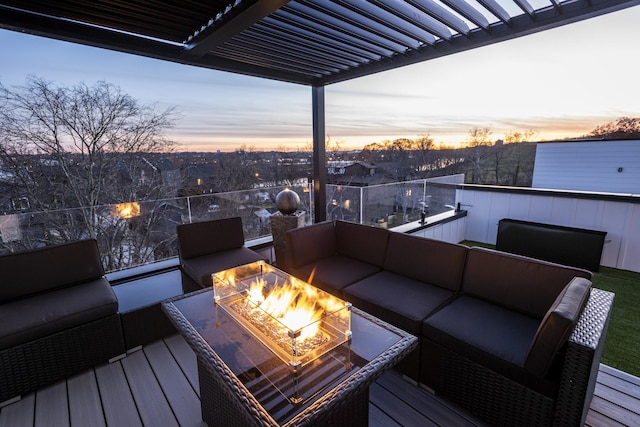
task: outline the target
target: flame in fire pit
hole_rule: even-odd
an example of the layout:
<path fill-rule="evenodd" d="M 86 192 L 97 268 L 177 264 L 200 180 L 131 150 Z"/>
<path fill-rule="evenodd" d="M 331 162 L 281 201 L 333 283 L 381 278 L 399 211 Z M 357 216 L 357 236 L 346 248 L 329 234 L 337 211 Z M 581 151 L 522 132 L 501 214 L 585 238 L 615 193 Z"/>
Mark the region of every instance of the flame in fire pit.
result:
<path fill-rule="evenodd" d="M 214 295 L 216 300 L 228 313 L 295 370 L 332 348 L 350 339 L 350 305 L 328 293 L 312 286 L 305 282 L 261 262 L 257 262 L 214 274 Z"/>
<path fill-rule="evenodd" d="M 260 309 L 274 317 L 289 329 L 296 331 L 301 329 L 301 340 L 315 336 L 319 330 L 318 320 L 322 318 L 325 307 L 316 290 L 308 286 L 303 286 L 303 282 L 297 283 L 295 279 L 282 285 L 276 284 L 267 295 L 264 295 L 266 284 L 262 278 L 258 278 L 252 283 L 247 295 L 248 299 Z"/>

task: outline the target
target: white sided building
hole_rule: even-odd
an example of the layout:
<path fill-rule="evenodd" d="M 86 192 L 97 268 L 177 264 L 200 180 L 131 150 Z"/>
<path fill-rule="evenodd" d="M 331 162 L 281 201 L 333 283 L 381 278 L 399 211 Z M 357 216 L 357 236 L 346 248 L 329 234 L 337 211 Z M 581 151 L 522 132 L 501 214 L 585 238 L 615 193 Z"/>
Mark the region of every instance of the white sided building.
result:
<path fill-rule="evenodd" d="M 576 141 L 541 142 L 537 144 L 532 185 L 533 188 L 556 189 L 580 191 L 631 194 L 640 195 L 640 140 L 583 140 Z"/>

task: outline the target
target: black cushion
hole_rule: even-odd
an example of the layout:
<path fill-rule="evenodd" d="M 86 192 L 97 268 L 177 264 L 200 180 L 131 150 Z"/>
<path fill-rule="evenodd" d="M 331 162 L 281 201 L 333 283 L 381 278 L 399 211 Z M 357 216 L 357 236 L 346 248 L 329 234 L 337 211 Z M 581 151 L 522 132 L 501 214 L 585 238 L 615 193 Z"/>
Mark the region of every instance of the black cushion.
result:
<path fill-rule="evenodd" d="M 384 265 L 384 269 L 405 276 L 457 292 L 461 287 L 462 276 L 468 250 L 466 246 L 400 233 L 391 233 L 388 248 Z"/>
<path fill-rule="evenodd" d="M 343 298 L 363 310 L 410 333 L 419 336 L 421 332 L 422 322 L 430 313 L 450 299 L 455 293 L 451 291 L 387 271 L 383 271 L 359 281 L 343 289 Z"/>
<path fill-rule="evenodd" d="M 362 279 L 381 271 L 379 267 L 347 257 L 334 255 L 303 266 L 292 269 L 291 274 L 321 289 L 342 298 L 342 289 Z"/>
<path fill-rule="evenodd" d="M 556 386 L 556 380 L 552 378 L 541 378 L 531 374 L 524 367 L 530 348 L 540 322 L 539 319 L 469 296 L 460 296 L 428 318 L 423 323 L 422 336 L 494 371 L 547 395 L 553 394 Z"/>
<path fill-rule="evenodd" d="M 246 247 L 242 246 L 234 249 L 219 251 L 214 253 L 187 259 L 181 261 L 181 270 L 186 274 L 202 288 L 208 287 L 213 285 L 211 276 L 213 273 L 258 261 L 267 261 L 260 254 Z"/>
<path fill-rule="evenodd" d="M 588 271 L 525 257 L 473 246 L 468 252 L 463 279 L 463 292 L 468 295 L 475 296 L 516 311 L 541 319 L 567 284 L 575 277 L 591 278 L 592 273 Z"/>
<path fill-rule="evenodd" d="M 89 239 L 58 245 L 51 246 L 24 252 L 0 256 L 0 270 L 2 277 L 0 285 L 0 301 L 9 301 L 63 287 L 71 286 L 86 281 L 94 280 L 103 276 L 104 272 L 96 240 Z"/>
<path fill-rule="evenodd" d="M 102 278 L 93 281 L 44 293 L 4 304 L 0 309 L 0 349 L 8 348 L 73 327 L 117 313 L 118 305 L 116 297 L 107 279 Z"/>
<path fill-rule="evenodd" d="M 244 235 L 242 225 L 241 217 L 223 218 L 222 219 L 185 224 L 178 225 L 176 229 L 178 240 L 179 255 L 181 259 L 188 259 L 217 252 L 238 248 L 244 246 Z"/>
<path fill-rule="evenodd" d="M 345 256 L 380 267 L 384 264 L 390 232 L 384 229 L 345 221 L 335 221 L 335 231 L 338 254 Z"/>
<path fill-rule="evenodd" d="M 292 229 L 285 232 L 285 238 L 287 250 L 290 259 L 291 267 L 295 268 L 304 266 L 317 261 L 337 254 L 337 246 L 333 222 L 325 221 L 308 226 Z"/>
<path fill-rule="evenodd" d="M 544 376 L 551 366 L 555 358 L 567 341 L 590 295 L 591 282 L 583 278 L 575 278 L 564 289 L 550 308 L 540 324 L 533 341 L 526 361 L 525 367 L 535 375 Z"/>

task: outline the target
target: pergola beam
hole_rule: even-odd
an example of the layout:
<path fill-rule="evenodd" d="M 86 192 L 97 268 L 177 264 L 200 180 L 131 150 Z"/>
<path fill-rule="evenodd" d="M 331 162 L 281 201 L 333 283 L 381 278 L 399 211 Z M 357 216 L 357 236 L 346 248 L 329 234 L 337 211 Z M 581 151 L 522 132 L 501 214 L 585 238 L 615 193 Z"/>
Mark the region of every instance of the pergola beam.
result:
<path fill-rule="evenodd" d="M 314 191 L 314 223 L 322 222 L 326 220 L 326 192 L 327 172 L 326 168 L 325 123 L 325 95 L 324 86 L 312 86 L 312 93 L 313 137 L 313 149 L 312 168 Z"/>

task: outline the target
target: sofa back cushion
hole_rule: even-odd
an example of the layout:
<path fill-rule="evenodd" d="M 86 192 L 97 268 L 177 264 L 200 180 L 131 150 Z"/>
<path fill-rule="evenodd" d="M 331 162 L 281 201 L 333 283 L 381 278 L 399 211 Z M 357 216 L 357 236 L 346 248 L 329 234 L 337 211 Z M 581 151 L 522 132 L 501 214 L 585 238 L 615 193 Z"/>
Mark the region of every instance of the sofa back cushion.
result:
<path fill-rule="evenodd" d="M 238 248 L 244 246 L 244 235 L 242 225 L 241 217 L 233 217 L 221 219 L 177 225 L 178 248 L 181 259 L 188 259 L 217 252 Z"/>
<path fill-rule="evenodd" d="M 563 289 L 575 277 L 581 277 L 590 280 L 592 276 L 591 272 L 584 270 L 497 251 L 473 246 L 469 251 L 463 277 L 463 293 L 481 298 L 499 305 L 537 318 L 542 319 Z"/>
<path fill-rule="evenodd" d="M 343 221 L 335 221 L 335 231 L 338 254 L 380 267 L 384 264 L 388 241 L 390 232 L 386 229 Z"/>
<path fill-rule="evenodd" d="M 285 238 L 291 266 L 295 268 L 300 267 L 337 254 L 337 245 L 334 230 L 334 223 L 330 221 L 325 221 L 308 226 L 290 230 L 285 233 Z"/>
<path fill-rule="evenodd" d="M 591 282 L 583 278 L 575 278 L 568 284 L 558 296 L 544 317 L 536 333 L 524 365 L 527 370 L 539 377 L 545 376 L 556 356 L 567 341 L 578 320 L 580 314 L 590 295 Z"/>
<path fill-rule="evenodd" d="M 395 232 L 391 232 L 383 269 L 456 292 L 460 290 L 463 271 L 468 250 L 466 246 Z"/>
<path fill-rule="evenodd" d="M 2 279 L 0 283 L 0 302 L 4 302 L 51 290 L 70 286 L 97 279 L 103 276 L 104 272 L 96 240 L 92 238 L 59 245 L 49 246 L 25 252 L 0 256 L 0 272 Z"/>

